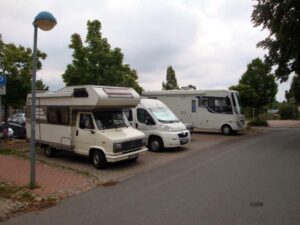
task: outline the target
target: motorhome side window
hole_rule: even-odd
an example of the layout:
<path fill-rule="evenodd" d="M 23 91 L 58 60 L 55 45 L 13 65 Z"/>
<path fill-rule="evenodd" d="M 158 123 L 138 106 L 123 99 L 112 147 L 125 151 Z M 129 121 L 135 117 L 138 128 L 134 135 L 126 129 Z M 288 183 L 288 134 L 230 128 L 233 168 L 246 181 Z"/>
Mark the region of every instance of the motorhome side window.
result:
<path fill-rule="evenodd" d="M 49 107 L 47 110 L 47 119 L 48 123 L 52 124 L 56 124 L 67 125 L 69 122 L 69 109 L 67 108 Z"/>
<path fill-rule="evenodd" d="M 80 117 L 80 122 L 79 127 L 82 129 L 94 129 L 94 127 L 92 117 L 90 114 L 81 114 Z"/>
<path fill-rule="evenodd" d="M 150 119 L 150 123 L 154 124 L 154 122 L 151 116 L 145 109 L 139 108 L 137 110 L 137 118 L 140 123 L 146 124 L 148 119 L 149 121 Z"/>
<path fill-rule="evenodd" d="M 219 113 L 228 114 L 232 114 L 232 108 L 230 100 L 228 97 L 202 97 L 200 98 L 199 99 L 198 106 L 200 107 L 207 108 L 208 111 L 212 113 Z"/>
<path fill-rule="evenodd" d="M 196 100 L 192 100 L 192 108 L 191 109 L 192 113 L 195 113 L 196 111 Z"/>

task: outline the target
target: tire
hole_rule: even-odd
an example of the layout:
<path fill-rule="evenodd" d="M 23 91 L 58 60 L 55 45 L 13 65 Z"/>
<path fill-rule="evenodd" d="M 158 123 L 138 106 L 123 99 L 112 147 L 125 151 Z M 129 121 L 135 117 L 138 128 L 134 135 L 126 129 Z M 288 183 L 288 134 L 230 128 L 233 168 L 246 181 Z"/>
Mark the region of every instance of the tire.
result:
<path fill-rule="evenodd" d="M 48 146 L 44 146 L 44 152 L 47 157 L 51 158 L 55 157 L 56 153 L 56 150 L 53 148 L 47 145 Z"/>
<path fill-rule="evenodd" d="M 103 169 L 107 166 L 107 162 L 105 156 L 102 152 L 98 150 L 94 150 L 91 155 L 92 162 L 94 167 L 97 169 Z"/>
<path fill-rule="evenodd" d="M 149 149 L 154 152 L 157 152 L 163 150 L 164 147 L 163 144 L 162 140 L 158 137 L 153 137 L 149 140 L 148 145 Z"/>
<path fill-rule="evenodd" d="M 232 134 L 232 128 L 228 125 L 223 125 L 221 129 L 223 135 L 228 135 Z"/>

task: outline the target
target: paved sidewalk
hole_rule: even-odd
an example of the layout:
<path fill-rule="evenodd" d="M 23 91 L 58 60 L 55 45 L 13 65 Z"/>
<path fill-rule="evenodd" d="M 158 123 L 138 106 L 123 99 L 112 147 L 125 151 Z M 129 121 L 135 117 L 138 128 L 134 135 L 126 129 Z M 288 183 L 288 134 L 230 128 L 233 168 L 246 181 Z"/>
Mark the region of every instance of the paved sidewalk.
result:
<path fill-rule="evenodd" d="M 36 183 L 40 187 L 32 191 L 40 196 L 46 196 L 65 192 L 71 189 L 84 187 L 91 183 L 90 179 L 70 171 L 66 171 L 58 168 L 51 167 L 45 164 L 37 163 L 36 166 Z M 14 184 L 20 186 L 28 185 L 29 181 L 30 173 L 30 169 L 29 160 L 24 160 L 17 158 L 13 156 L 0 155 L 0 180 Z"/>
<path fill-rule="evenodd" d="M 268 123 L 270 127 L 275 128 L 300 128 L 300 120 L 268 120 Z"/>
<path fill-rule="evenodd" d="M 86 191 L 94 187 L 96 183 L 94 178 L 84 176 L 72 171 L 69 171 L 58 168 L 52 167 L 48 165 L 36 162 L 36 183 L 39 187 L 32 191 L 37 197 L 39 199 L 50 197 L 54 197 L 59 199 Z M 30 178 L 30 161 L 18 158 L 14 156 L 0 155 L 0 181 L 1 181 L 18 186 L 27 186 Z M 0 221 L 4 219 L 9 215 L 22 209 L 25 209 L 27 203 L 17 201 L 9 199 L 0 198 Z"/>

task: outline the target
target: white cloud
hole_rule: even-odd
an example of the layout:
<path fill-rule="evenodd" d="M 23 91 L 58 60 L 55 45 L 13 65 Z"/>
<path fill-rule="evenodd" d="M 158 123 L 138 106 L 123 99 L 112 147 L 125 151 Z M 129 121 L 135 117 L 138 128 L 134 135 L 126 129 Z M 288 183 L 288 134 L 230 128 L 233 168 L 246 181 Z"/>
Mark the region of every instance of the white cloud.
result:
<path fill-rule="evenodd" d="M 49 55 L 43 64 L 43 70 L 38 72 L 38 77 L 42 77 L 44 82 L 53 90 L 60 88 L 64 85 L 61 77 L 68 63 L 71 63 L 71 51 L 68 47 L 71 35 L 76 32 L 85 40 L 87 20 L 99 19 L 102 24 L 102 33 L 108 40 L 112 47 L 120 47 L 125 55 L 125 62 L 138 71 L 141 85 L 148 90 L 161 89 L 161 83 L 165 78 L 167 66 L 172 65 L 176 72 L 178 82 L 180 86 L 192 84 L 200 88 L 215 88 L 219 87 L 226 88 L 237 83 L 240 77 L 245 70 L 248 63 L 253 59 L 264 55 L 264 50 L 256 48 L 256 43 L 267 36 L 267 32 L 261 32 L 258 28 L 254 28 L 251 22 L 252 2 L 244 0 L 172 0 L 161 1 L 155 0 L 150 1 L 134 0 L 94 0 L 65 2 L 54 0 L 36 1 L 32 0 L 24 1 L 12 1 L 2 0 L 0 4 L 0 24 L 2 36 L 5 42 L 11 42 L 28 47 L 32 47 L 33 31 L 32 22 L 37 13 L 44 10 L 50 11 L 57 18 L 58 24 L 54 29 L 48 32 L 39 31 L 38 48 Z M 280 86 L 278 97 L 282 101 L 285 88 L 289 87 L 288 83 Z"/>

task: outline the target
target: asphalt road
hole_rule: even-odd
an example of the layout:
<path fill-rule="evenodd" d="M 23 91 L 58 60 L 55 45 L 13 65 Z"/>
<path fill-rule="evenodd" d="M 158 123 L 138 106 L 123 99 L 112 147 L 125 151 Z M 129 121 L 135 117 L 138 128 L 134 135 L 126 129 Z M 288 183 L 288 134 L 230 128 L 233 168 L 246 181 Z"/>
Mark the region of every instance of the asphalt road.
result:
<path fill-rule="evenodd" d="M 277 130 L 265 134 L 248 137 L 243 137 L 238 141 L 227 142 L 225 147 L 220 145 L 197 152 L 189 156 L 148 172 L 130 178 L 113 186 L 96 188 L 88 192 L 66 200 L 57 206 L 38 213 L 27 214 L 7 221 L 3 224 L 41 224 L 45 225 L 49 224 L 108 225 L 153 225 L 157 224 L 166 225 L 196 225 L 200 224 L 207 225 L 228 225 L 296 225 L 300 224 L 300 128 Z"/>

